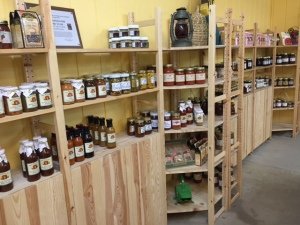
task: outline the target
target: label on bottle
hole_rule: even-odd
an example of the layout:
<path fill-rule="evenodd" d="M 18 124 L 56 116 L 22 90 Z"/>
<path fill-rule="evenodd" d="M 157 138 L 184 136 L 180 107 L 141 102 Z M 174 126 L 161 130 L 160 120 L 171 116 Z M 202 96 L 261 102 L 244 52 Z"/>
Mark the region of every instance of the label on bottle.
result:
<path fill-rule="evenodd" d="M 51 94 L 49 93 L 40 94 L 42 93 L 39 94 L 39 98 L 40 106 L 41 106 L 43 107 L 52 105 Z"/>
<path fill-rule="evenodd" d="M 153 120 L 152 118 L 151 123 L 151 125 L 153 129 L 157 129 L 158 127 L 158 120 Z"/>
<path fill-rule="evenodd" d="M 72 90 L 64 90 L 63 93 L 63 100 L 65 103 L 69 103 L 74 102 L 74 91 Z"/>
<path fill-rule="evenodd" d="M 12 183 L 12 179 L 10 170 L 8 170 L 8 171 L 0 173 L 0 186 L 4 186 L 8 184 Z"/>
<path fill-rule="evenodd" d="M 186 74 L 186 81 L 195 81 L 195 74 Z"/>
<path fill-rule="evenodd" d="M 138 127 L 138 134 L 144 134 L 145 132 L 145 126 L 141 127 Z"/>
<path fill-rule="evenodd" d="M 146 124 L 145 127 L 145 131 L 152 131 L 152 125 L 150 124 Z"/>
<path fill-rule="evenodd" d="M 94 138 L 97 142 L 99 139 L 99 131 L 97 130 L 95 131 L 94 132 Z"/>
<path fill-rule="evenodd" d="M 205 73 L 196 73 L 196 80 L 200 81 L 201 80 L 205 80 Z"/>
<path fill-rule="evenodd" d="M 193 113 L 187 113 L 186 115 L 187 121 L 193 121 Z"/>
<path fill-rule="evenodd" d="M 76 87 L 75 90 L 75 98 L 76 100 L 80 100 L 85 99 L 85 94 L 84 87 L 82 87 L 78 89 Z"/>
<path fill-rule="evenodd" d="M 115 143 L 116 141 L 116 137 L 115 133 L 109 133 L 111 134 L 107 134 L 107 143 Z"/>
<path fill-rule="evenodd" d="M 187 123 L 187 119 L 186 115 L 181 115 L 180 118 L 182 124 L 183 124 Z"/>
<path fill-rule="evenodd" d="M 8 111 L 11 112 L 17 112 L 22 110 L 22 106 L 20 97 L 14 97 L 10 98 L 7 98 Z"/>
<path fill-rule="evenodd" d="M 185 75 L 183 74 L 181 75 L 176 75 L 176 82 L 185 82 Z"/>
<path fill-rule="evenodd" d="M 1 42 L 4 44 L 12 44 L 12 41 L 11 32 L 5 31 L 0 31 Z"/>
<path fill-rule="evenodd" d="M 25 97 L 26 106 L 28 109 L 37 108 L 38 106 L 36 95 L 37 94 L 32 94 L 27 97 Z"/>
<path fill-rule="evenodd" d="M 283 59 L 282 57 L 282 62 L 287 63 L 289 62 L 289 59 L 285 57 Z"/>
<path fill-rule="evenodd" d="M 173 73 L 164 73 L 163 76 L 163 82 L 174 82 L 175 80 L 175 74 Z"/>
<path fill-rule="evenodd" d="M 101 96 L 106 96 L 107 95 L 106 86 L 107 85 L 98 85 L 98 94 L 101 98 Z"/>
<path fill-rule="evenodd" d="M 199 124 L 203 123 L 203 114 L 195 114 L 195 122 L 197 123 L 201 123 Z"/>
<path fill-rule="evenodd" d="M 40 171 L 39 163 L 37 160 L 36 162 L 30 163 L 27 164 L 27 171 L 29 176 L 35 175 L 41 172 Z"/>
<path fill-rule="evenodd" d="M 86 153 L 90 153 L 94 152 L 94 147 L 93 142 L 89 142 L 84 144 L 85 152 Z"/>
<path fill-rule="evenodd" d="M 102 142 L 106 142 L 106 132 L 100 132 L 100 141 Z"/>
<path fill-rule="evenodd" d="M 110 91 L 116 92 L 120 92 L 121 90 L 121 82 L 116 82 L 118 83 L 111 83 L 112 90 Z"/>
<path fill-rule="evenodd" d="M 22 170 L 24 172 L 26 172 L 26 167 L 25 160 L 21 160 Z"/>
<path fill-rule="evenodd" d="M 147 79 L 143 77 L 141 77 L 140 80 L 140 85 L 147 85 Z"/>
<path fill-rule="evenodd" d="M 171 124 L 172 126 L 171 121 L 172 120 L 167 120 L 169 121 L 164 121 L 164 128 L 167 129 L 171 129 Z"/>
<path fill-rule="evenodd" d="M 106 84 L 106 91 L 110 91 L 110 83 L 108 82 L 106 82 L 105 86 Z"/>
<path fill-rule="evenodd" d="M 86 87 L 87 94 L 86 92 L 87 96 L 88 100 L 90 98 L 96 98 L 96 93 L 97 95 L 95 86 L 91 87 Z"/>
<path fill-rule="evenodd" d="M 121 85 L 122 90 L 130 90 L 131 88 L 130 81 L 123 81 L 122 80 Z"/>
<path fill-rule="evenodd" d="M 290 60 L 289 61 L 294 63 L 295 62 L 295 58 L 293 57 L 292 57 L 288 59 Z"/>
<path fill-rule="evenodd" d="M 53 161 L 51 156 L 47 158 L 41 158 L 39 159 L 40 161 L 41 170 L 44 171 L 48 170 L 53 168 Z"/>
<path fill-rule="evenodd" d="M 51 146 L 52 154 L 53 156 L 57 156 L 58 154 L 57 149 L 58 148 L 54 145 Z"/>
<path fill-rule="evenodd" d="M 68 149 L 69 156 L 69 160 L 74 159 L 75 158 L 74 147 Z"/>
<path fill-rule="evenodd" d="M 181 124 L 180 120 L 172 120 L 172 126 L 181 126 Z"/>
<path fill-rule="evenodd" d="M 79 146 L 74 147 L 75 153 L 75 157 L 80 157 L 84 156 L 84 149 L 83 145 Z"/>
<path fill-rule="evenodd" d="M 196 152 L 198 153 L 195 153 L 195 164 L 196 166 L 200 166 L 201 164 L 201 157 L 200 152 Z"/>

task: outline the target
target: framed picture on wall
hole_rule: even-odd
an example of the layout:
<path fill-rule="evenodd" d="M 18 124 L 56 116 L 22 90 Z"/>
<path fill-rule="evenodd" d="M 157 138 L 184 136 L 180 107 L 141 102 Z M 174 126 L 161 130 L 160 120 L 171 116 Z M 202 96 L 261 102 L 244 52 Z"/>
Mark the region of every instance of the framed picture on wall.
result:
<path fill-rule="evenodd" d="M 57 48 L 83 48 L 83 47 L 80 34 L 76 17 L 74 9 L 65 8 L 52 6 L 51 8 L 52 18 L 53 30 L 55 39 L 55 43 Z M 37 4 L 26 3 L 26 7 L 29 11 L 32 7 L 37 7 Z"/>

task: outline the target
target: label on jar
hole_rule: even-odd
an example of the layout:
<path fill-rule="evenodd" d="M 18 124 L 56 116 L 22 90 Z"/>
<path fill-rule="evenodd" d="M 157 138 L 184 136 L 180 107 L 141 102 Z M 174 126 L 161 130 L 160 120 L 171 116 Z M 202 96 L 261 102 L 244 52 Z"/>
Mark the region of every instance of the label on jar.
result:
<path fill-rule="evenodd" d="M 196 113 L 195 118 L 196 123 L 203 123 L 203 115 L 202 114 L 198 114 L 198 116 Z"/>
<path fill-rule="evenodd" d="M 26 167 L 25 160 L 21 160 L 22 170 L 22 171 L 26 172 Z"/>
<path fill-rule="evenodd" d="M 12 183 L 12 178 L 10 170 L 8 170 L 8 171 L 0 173 L 0 186 L 4 186 L 8 184 Z"/>
<path fill-rule="evenodd" d="M 94 152 L 94 147 L 93 142 L 89 142 L 84 144 L 85 152 L 86 153 L 90 153 Z"/>
<path fill-rule="evenodd" d="M 74 148 L 75 152 L 75 157 L 80 157 L 84 156 L 84 149 L 83 145 L 79 146 L 75 146 Z"/>
<path fill-rule="evenodd" d="M 135 132 L 135 126 L 134 125 L 130 125 L 128 131 L 129 129 L 130 134 L 131 133 Z"/>
<path fill-rule="evenodd" d="M 98 96 L 102 97 L 100 96 L 106 96 L 107 94 L 106 85 L 98 85 Z"/>
<path fill-rule="evenodd" d="M 106 142 L 106 132 L 100 132 L 100 141 L 102 142 Z"/>
<path fill-rule="evenodd" d="M 153 120 L 152 118 L 151 123 L 152 128 L 157 129 L 158 127 L 158 120 Z"/>
<path fill-rule="evenodd" d="M 69 103 L 74 102 L 74 91 L 72 90 L 63 90 L 63 100 L 65 103 Z"/>
<path fill-rule="evenodd" d="M 163 82 L 174 82 L 175 80 L 175 74 L 173 73 L 164 73 L 163 76 Z"/>
<path fill-rule="evenodd" d="M 182 75 L 176 75 L 176 82 L 185 82 L 185 75 L 184 74 Z"/>
<path fill-rule="evenodd" d="M 97 97 L 96 94 L 96 90 L 95 86 L 91 87 L 87 87 L 86 89 L 87 93 L 87 96 L 88 100 L 90 98 L 96 98 Z"/>
<path fill-rule="evenodd" d="M 136 79 L 136 87 L 139 87 L 140 85 L 139 79 Z"/>
<path fill-rule="evenodd" d="M 45 93 L 43 94 L 39 94 L 39 98 L 40 106 L 45 107 L 43 106 L 48 106 L 52 105 L 51 96 L 51 94 L 49 93 Z"/>
<path fill-rule="evenodd" d="M 35 175 L 39 173 L 40 171 L 39 163 L 37 160 L 36 162 L 30 163 L 27 164 L 27 171 L 29 176 Z"/>
<path fill-rule="evenodd" d="M 292 58 L 289 58 L 290 63 L 291 62 L 295 62 L 295 58 L 294 57 L 290 57 Z"/>
<path fill-rule="evenodd" d="M 152 131 L 152 125 L 150 124 L 146 124 L 145 127 L 145 131 Z"/>
<path fill-rule="evenodd" d="M 54 145 L 51 146 L 52 154 L 52 155 L 57 156 L 58 154 L 57 149 L 58 148 Z"/>
<path fill-rule="evenodd" d="M 37 108 L 38 106 L 37 99 L 35 94 L 33 94 L 27 97 L 25 97 L 26 106 L 28 109 Z"/>
<path fill-rule="evenodd" d="M 143 77 L 141 77 L 140 80 L 140 85 L 147 85 L 147 79 Z"/>
<path fill-rule="evenodd" d="M 99 139 L 99 131 L 95 130 L 97 131 L 94 131 L 94 139 L 98 141 Z"/>
<path fill-rule="evenodd" d="M 7 98 L 8 111 L 11 112 L 17 112 L 22 110 L 22 106 L 20 97 L 14 97 L 10 98 Z"/>
<path fill-rule="evenodd" d="M 187 119 L 186 115 L 181 115 L 180 117 L 181 123 L 185 124 L 186 122 L 187 124 Z"/>
<path fill-rule="evenodd" d="M 205 73 L 196 73 L 196 80 L 205 80 Z"/>
<path fill-rule="evenodd" d="M 85 99 L 85 94 L 84 87 L 82 87 L 78 89 L 76 87 L 75 90 L 75 98 L 76 100 L 80 100 Z"/>
<path fill-rule="evenodd" d="M 49 158 L 45 158 L 43 159 L 41 158 L 39 159 L 40 161 L 41 170 L 45 171 L 46 170 L 52 169 L 53 168 L 53 164 L 52 157 L 47 157 Z"/>
<path fill-rule="evenodd" d="M 0 31 L 1 42 L 4 44 L 12 44 L 12 41 L 11 32 L 5 31 Z"/>
<path fill-rule="evenodd" d="M 109 133 L 111 134 L 107 134 L 107 143 L 115 143 L 116 141 L 116 137 L 115 133 Z"/>
<path fill-rule="evenodd" d="M 130 81 L 122 81 L 121 84 L 121 89 L 124 90 L 130 90 L 131 88 Z"/>
<path fill-rule="evenodd" d="M 150 81 L 151 84 L 155 85 L 155 77 L 153 76 L 151 76 Z"/>
<path fill-rule="evenodd" d="M 186 74 L 186 81 L 195 81 L 195 74 Z"/>
<path fill-rule="evenodd" d="M 186 115 L 187 121 L 193 121 L 193 113 L 187 113 Z"/>
<path fill-rule="evenodd" d="M 199 152 L 198 152 L 196 153 L 195 154 L 195 165 L 200 166 L 201 164 L 201 156 Z"/>
<path fill-rule="evenodd" d="M 144 134 L 145 132 L 145 126 L 141 127 L 138 127 L 138 134 Z"/>
<path fill-rule="evenodd" d="M 167 129 L 171 129 L 171 120 L 167 120 L 169 121 L 164 121 L 164 128 Z"/>
<path fill-rule="evenodd" d="M 277 64 L 281 64 L 282 63 L 282 59 L 281 58 L 276 60 L 277 62 Z"/>
<path fill-rule="evenodd" d="M 181 124 L 180 120 L 172 120 L 172 126 L 181 126 Z"/>
<path fill-rule="evenodd" d="M 283 59 L 282 57 L 282 62 L 287 63 L 289 62 L 289 59 L 285 57 Z"/>
<path fill-rule="evenodd" d="M 75 157 L 74 148 L 73 147 L 69 149 L 68 150 L 69 156 L 69 160 L 76 158 Z"/>
<path fill-rule="evenodd" d="M 120 92 L 122 90 L 121 87 L 121 82 L 115 82 L 117 83 L 113 83 L 111 84 L 112 90 L 110 91 L 116 92 Z"/>

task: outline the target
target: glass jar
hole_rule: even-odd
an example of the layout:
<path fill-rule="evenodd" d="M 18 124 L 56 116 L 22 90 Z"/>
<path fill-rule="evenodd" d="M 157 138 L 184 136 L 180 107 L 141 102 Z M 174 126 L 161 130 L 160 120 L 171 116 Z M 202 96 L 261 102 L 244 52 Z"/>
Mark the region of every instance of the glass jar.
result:
<path fill-rule="evenodd" d="M 7 115 L 16 115 L 21 114 L 23 110 L 21 100 L 21 94 L 17 87 L 12 86 L 10 87 L 6 87 L 2 88 L 3 92 L 3 99 L 5 111 L 6 116 Z"/>
<path fill-rule="evenodd" d="M 175 75 L 174 71 L 173 66 L 172 64 L 166 64 L 163 69 L 163 85 L 166 86 L 174 86 L 175 84 Z"/>
<path fill-rule="evenodd" d="M 283 78 L 282 86 L 283 85 L 284 86 L 288 86 L 289 85 L 288 78 Z"/>
<path fill-rule="evenodd" d="M 127 134 L 130 136 L 134 136 L 135 134 L 135 119 L 133 118 L 128 118 L 127 121 Z"/>
<path fill-rule="evenodd" d="M 185 80 L 186 78 L 185 84 L 188 85 L 194 85 L 195 83 L 195 78 L 196 80 L 195 75 L 196 77 L 194 68 L 187 68 L 185 71 Z"/>
<path fill-rule="evenodd" d="M 282 64 L 289 64 L 289 58 L 288 53 L 284 53 L 283 55 L 282 53 Z"/>
<path fill-rule="evenodd" d="M 139 25 L 128 25 L 129 36 L 135 37 L 139 37 L 140 36 Z"/>
<path fill-rule="evenodd" d="M 122 94 L 129 94 L 131 91 L 131 84 L 130 80 L 129 75 L 128 73 L 125 73 L 121 74 L 121 84 Z"/>
<path fill-rule="evenodd" d="M 282 56 L 280 55 L 276 55 L 276 63 L 277 65 L 281 65 L 282 63 Z"/>
<path fill-rule="evenodd" d="M 121 37 L 120 40 L 120 47 L 123 48 L 131 48 L 132 46 L 132 42 L 131 37 Z"/>
<path fill-rule="evenodd" d="M 0 44 L 0 49 L 11 49 L 12 47 L 12 39 L 11 32 L 8 26 L 8 22 L 5 20 L 1 21 L 0 22 L 0 35 L 1 39 Z"/>
<path fill-rule="evenodd" d="M 287 104 L 288 104 L 287 107 L 289 108 L 293 108 L 294 107 L 294 103 L 292 101 L 288 101 Z"/>
<path fill-rule="evenodd" d="M 194 124 L 193 123 L 193 104 L 191 100 L 187 100 L 185 103 L 186 112 L 187 124 L 188 125 Z"/>
<path fill-rule="evenodd" d="M 141 44 L 140 37 L 131 37 L 131 43 L 132 41 L 131 45 L 132 43 L 132 48 L 140 48 L 141 46 Z"/>
<path fill-rule="evenodd" d="M 171 113 L 169 112 L 165 112 L 164 115 L 164 130 L 170 130 L 172 126 L 171 119 Z"/>
<path fill-rule="evenodd" d="M 275 88 L 277 85 L 278 87 L 279 78 L 277 78 L 274 83 Z"/>
<path fill-rule="evenodd" d="M 74 93 L 74 100 L 76 103 L 79 102 L 84 102 L 85 100 L 85 91 L 84 84 L 82 80 L 83 79 L 73 79 L 72 78 L 71 83 L 73 87 Z"/>
<path fill-rule="evenodd" d="M 273 102 L 273 108 L 277 108 L 277 100 L 274 99 Z"/>
<path fill-rule="evenodd" d="M 148 135 L 152 133 L 152 127 L 151 118 L 150 117 L 146 117 L 144 118 L 145 126 L 145 134 Z"/>
<path fill-rule="evenodd" d="M 102 76 L 105 82 L 106 87 L 107 95 L 110 95 L 110 76 L 111 75 L 107 74 Z"/>
<path fill-rule="evenodd" d="M 203 110 L 199 107 L 195 108 L 194 109 L 194 116 L 195 122 L 197 126 L 203 126 L 204 116 Z"/>
<path fill-rule="evenodd" d="M 85 78 L 84 80 L 85 92 L 86 100 L 91 100 L 96 99 L 97 95 L 97 90 L 95 82 L 93 77 L 88 77 L 90 78 Z"/>
<path fill-rule="evenodd" d="M 119 29 L 116 27 L 112 27 L 108 29 L 108 38 L 118 38 L 119 36 Z"/>
<path fill-rule="evenodd" d="M 131 91 L 132 92 L 138 92 L 139 90 L 139 85 L 140 87 L 139 83 L 139 80 L 137 76 L 137 73 L 133 72 L 131 72 L 130 75 Z"/>
<path fill-rule="evenodd" d="M 184 69 L 179 68 L 175 70 L 175 84 L 179 86 L 181 85 L 185 85 L 185 76 Z"/>
<path fill-rule="evenodd" d="M 147 75 L 145 70 L 140 70 L 138 76 L 139 78 L 140 90 L 146 90 L 148 85 L 147 80 Z"/>
<path fill-rule="evenodd" d="M 247 60 L 246 58 L 247 65 L 247 69 L 251 69 L 253 65 L 252 60 L 253 59 L 248 58 Z"/>
<path fill-rule="evenodd" d="M 294 86 L 294 78 L 288 78 L 288 86 Z"/>
<path fill-rule="evenodd" d="M 22 85 L 18 87 L 21 93 L 21 98 L 23 110 L 25 112 L 29 112 L 36 111 L 38 108 L 37 97 L 36 92 L 33 85 Z"/>
<path fill-rule="evenodd" d="M 109 43 L 109 47 L 113 49 L 116 49 L 121 48 L 121 38 L 112 38 L 108 41 L 111 41 Z"/>
<path fill-rule="evenodd" d="M 0 89 L 0 118 L 4 117 L 5 115 L 4 105 L 3 100 L 3 91 L 1 87 Z"/>
<path fill-rule="evenodd" d="M 203 67 L 196 67 L 195 70 L 196 79 L 195 82 L 197 84 L 204 84 L 206 81 L 206 75 L 205 68 Z"/>
<path fill-rule="evenodd" d="M 148 89 L 152 89 L 155 88 L 155 71 L 153 70 L 147 70 L 147 87 Z"/>
<path fill-rule="evenodd" d="M 263 66 L 263 61 L 264 61 L 263 57 L 258 57 L 256 60 L 256 66 Z"/>
<path fill-rule="evenodd" d="M 153 111 L 151 113 L 150 111 L 151 123 L 152 128 L 154 131 L 158 131 L 158 113 Z"/>
<path fill-rule="evenodd" d="M 179 108 L 180 118 L 181 127 L 186 127 L 187 125 L 187 119 L 186 110 L 186 106 L 184 101 L 180 101 L 179 103 L 179 107 L 177 108 Z"/>
<path fill-rule="evenodd" d="M 276 108 L 281 108 L 282 106 L 282 100 L 278 99 L 276 101 Z"/>
<path fill-rule="evenodd" d="M 277 85 L 278 86 L 283 86 L 283 78 L 278 78 Z"/>
<path fill-rule="evenodd" d="M 118 28 L 119 30 L 119 37 L 125 37 L 129 36 L 129 31 L 127 26 L 122 26 Z"/>
<path fill-rule="evenodd" d="M 74 89 L 70 80 L 61 80 L 61 88 L 63 103 L 65 105 L 73 104 L 75 102 Z"/>
<path fill-rule="evenodd" d="M 148 37 L 140 37 L 140 42 L 141 48 L 149 48 L 149 41 Z"/>
<path fill-rule="evenodd" d="M 51 108 L 52 106 L 52 101 L 50 88 L 48 84 L 49 83 L 35 83 L 36 90 L 37 90 L 38 108 L 41 109 Z"/>
<path fill-rule="evenodd" d="M 107 96 L 106 83 L 106 82 L 102 75 L 97 75 L 95 78 L 95 84 L 97 88 L 97 97 L 99 98 L 103 98 Z"/>
<path fill-rule="evenodd" d="M 295 64 L 296 62 L 296 57 L 295 53 L 290 53 L 289 56 L 289 64 Z"/>
<path fill-rule="evenodd" d="M 137 119 L 135 122 L 135 136 L 138 137 L 144 137 L 145 135 L 145 127 L 144 120 L 140 119 Z"/>
<path fill-rule="evenodd" d="M 173 112 L 172 115 L 172 129 L 179 130 L 177 129 L 181 129 L 181 126 L 180 113 L 176 112 Z"/>
<path fill-rule="evenodd" d="M 282 108 L 284 108 L 288 107 L 288 102 L 285 100 L 283 100 L 282 102 L 282 106 L 281 104 Z"/>
<path fill-rule="evenodd" d="M 114 96 L 118 96 L 122 94 L 121 81 L 121 79 L 120 74 L 111 74 L 110 77 L 110 82 L 111 88 L 110 88 L 111 90 L 110 95 Z"/>

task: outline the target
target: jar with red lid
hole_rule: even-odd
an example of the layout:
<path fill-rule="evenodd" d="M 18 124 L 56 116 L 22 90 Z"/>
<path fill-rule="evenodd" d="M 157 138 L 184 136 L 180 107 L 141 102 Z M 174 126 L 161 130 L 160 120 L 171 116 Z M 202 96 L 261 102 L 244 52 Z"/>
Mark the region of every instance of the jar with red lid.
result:
<path fill-rule="evenodd" d="M 172 124 L 172 129 L 179 130 L 177 129 L 181 129 L 181 126 L 180 113 L 176 112 L 172 112 L 172 118 L 171 116 Z"/>
<path fill-rule="evenodd" d="M 179 68 L 175 70 L 175 81 L 176 85 L 185 85 L 185 76 L 184 69 Z"/>
<path fill-rule="evenodd" d="M 186 106 L 184 101 L 180 101 L 179 103 L 179 107 L 180 119 L 181 127 L 186 127 L 187 125 L 187 121 L 186 110 Z"/>
<path fill-rule="evenodd" d="M 196 78 L 195 83 L 198 84 L 204 84 L 206 80 L 206 76 L 205 69 L 204 67 L 196 67 L 195 70 L 195 80 Z"/>
<path fill-rule="evenodd" d="M 166 64 L 163 69 L 163 82 L 164 86 L 174 86 L 175 84 L 175 75 L 174 71 L 173 66 L 172 64 Z"/>
<path fill-rule="evenodd" d="M 195 70 L 192 68 L 188 68 L 185 70 L 186 78 L 185 76 L 186 81 L 185 84 L 188 85 L 194 85 L 195 83 L 196 76 L 195 74 Z"/>
<path fill-rule="evenodd" d="M 2 21 L 0 21 L 0 38 L 1 36 L 0 45 L 0 49 L 11 49 L 12 47 L 12 39 L 11 32 L 8 26 L 8 22 L 4 20 Z"/>

